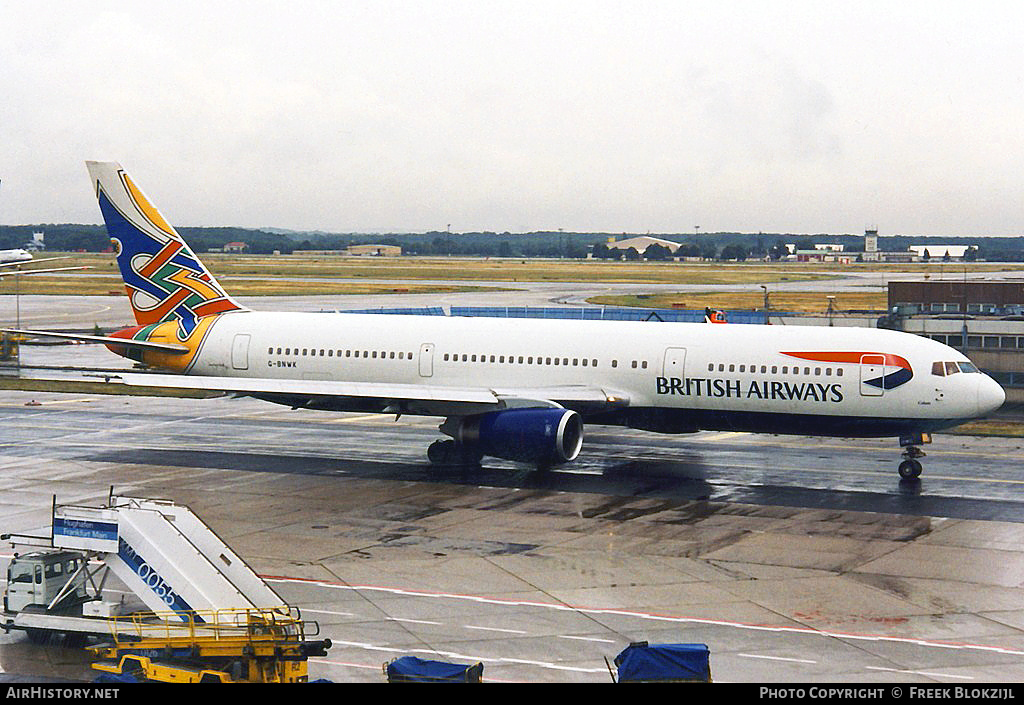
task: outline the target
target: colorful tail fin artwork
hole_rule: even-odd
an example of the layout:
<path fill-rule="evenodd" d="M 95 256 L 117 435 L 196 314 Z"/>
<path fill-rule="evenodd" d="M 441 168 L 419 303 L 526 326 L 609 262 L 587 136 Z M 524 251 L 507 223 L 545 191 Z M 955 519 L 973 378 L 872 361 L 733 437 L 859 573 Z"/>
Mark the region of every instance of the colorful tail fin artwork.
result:
<path fill-rule="evenodd" d="M 99 203 L 136 320 L 141 326 L 177 320 L 179 338 L 183 340 L 191 334 L 200 318 L 225 312 L 246 310 L 228 296 L 217 281 L 116 162 L 86 162 Z"/>

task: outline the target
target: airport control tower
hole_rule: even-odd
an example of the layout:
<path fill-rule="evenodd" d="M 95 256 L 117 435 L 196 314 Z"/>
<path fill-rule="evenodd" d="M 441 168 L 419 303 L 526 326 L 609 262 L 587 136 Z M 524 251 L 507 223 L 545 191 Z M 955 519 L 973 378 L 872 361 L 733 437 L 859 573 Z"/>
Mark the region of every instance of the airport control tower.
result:
<path fill-rule="evenodd" d="M 879 260 L 878 241 L 878 229 L 866 229 L 864 237 L 864 248 L 863 261 L 867 262 Z"/>

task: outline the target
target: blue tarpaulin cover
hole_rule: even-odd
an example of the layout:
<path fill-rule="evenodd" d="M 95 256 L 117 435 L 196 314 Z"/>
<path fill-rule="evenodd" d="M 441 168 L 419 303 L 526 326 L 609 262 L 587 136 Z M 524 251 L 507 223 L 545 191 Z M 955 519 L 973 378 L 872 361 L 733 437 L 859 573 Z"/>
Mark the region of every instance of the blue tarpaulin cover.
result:
<path fill-rule="evenodd" d="M 675 680 L 710 681 L 709 648 L 704 644 L 649 644 L 642 642 L 629 645 L 613 660 L 618 670 L 618 682 Z"/>
<path fill-rule="evenodd" d="M 386 671 L 389 682 L 480 682 L 483 668 L 482 663 L 463 665 L 422 659 L 412 656 L 404 656 L 387 663 Z"/>

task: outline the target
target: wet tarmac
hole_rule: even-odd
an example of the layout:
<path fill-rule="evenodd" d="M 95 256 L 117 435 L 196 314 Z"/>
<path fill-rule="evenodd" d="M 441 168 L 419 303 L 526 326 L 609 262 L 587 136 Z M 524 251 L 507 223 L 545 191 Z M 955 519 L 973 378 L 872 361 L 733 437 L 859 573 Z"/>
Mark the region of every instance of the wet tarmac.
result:
<path fill-rule="evenodd" d="M 545 474 L 504 461 L 486 461 L 481 469 L 438 469 L 426 465 L 425 452 L 440 419 L 295 411 L 252 400 L 183 400 L 1 392 L 0 468 L 5 489 L 0 498 L 0 531 L 30 531 L 46 526 L 53 494 L 61 502 L 101 502 L 110 490 L 188 504 L 334 644 L 327 657 L 311 660 L 311 677 L 380 683 L 382 663 L 401 655 L 484 663 L 486 681 L 611 682 L 605 662 L 634 640 L 708 643 L 717 682 L 900 681 L 965 684 L 1024 679 L 1024 481 L 1021 442 L 1016 440 L 937 435 L 919 483 L 901 483 L 895 470 L 900 450 L 892 442 L 706 432 L 678 437 L 592 426 L 579 462 Z M 33 644 L 16 632 L 0 638 L 0 669 L 10 677 L 89 678 L 82 652 Z"/>

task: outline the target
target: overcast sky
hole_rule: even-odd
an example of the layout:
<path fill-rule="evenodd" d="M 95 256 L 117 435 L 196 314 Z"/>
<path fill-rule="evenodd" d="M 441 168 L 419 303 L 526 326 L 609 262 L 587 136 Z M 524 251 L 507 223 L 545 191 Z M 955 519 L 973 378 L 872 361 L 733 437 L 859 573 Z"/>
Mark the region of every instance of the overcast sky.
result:
<path fill-rule="evenodd" d="M 0 223 L 100 222 L 83 161 L 118 160 L 172 223 L 353 231 L 492 231 L 713 232 L 859 233 L 873 225 L 885 234 L 959 235 L 1024 234 L 1024 2 L 730 2 L 559 0 L 256 2 L 61 2 L 0 0 Z"/>

